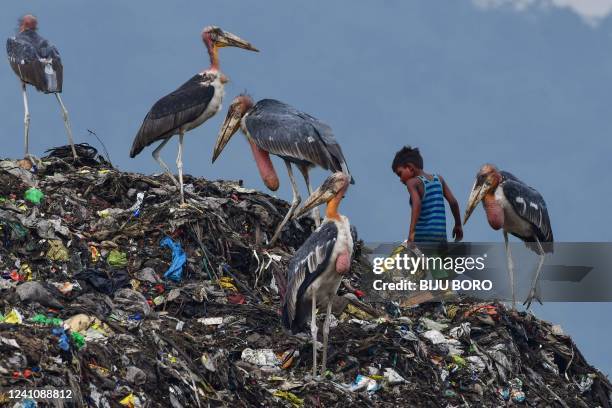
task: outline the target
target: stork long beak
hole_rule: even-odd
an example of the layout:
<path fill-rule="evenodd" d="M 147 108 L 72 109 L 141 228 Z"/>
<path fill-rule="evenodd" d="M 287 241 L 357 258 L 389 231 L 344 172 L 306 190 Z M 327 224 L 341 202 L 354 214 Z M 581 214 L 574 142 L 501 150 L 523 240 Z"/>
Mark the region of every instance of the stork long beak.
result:
<path fill-rule="evenodd" d="M 476 181 L 473 186 L 468 200 L 467 207 L 465 212 L 463 224 L 465 225 L 470 216 L 478 204 L 484 197 L 487 191 L 484 184 L 478 185 L 477 186 Z"/>
<path fill-rule="evenodd" d="M 291 219 L 296 219 L 308 212 L 314 208 L 322 204 L 330 201 L 337 193 L 328 187 L 327 183 L 325 183 L 315 190 L 308 198 L 300 209 L 296 210 Z"/>
<path fill-rule="evenodd" d="M 240 127 L 241 119 L 240 113 L 236 110 L 234 106 L 230 106 L 224 122 L 219 133 L 214 149 L 212 160 L 213 164 L 233 135 L 237 132 Z"/>
<path fill-rule="evenodd" d="M 258 52 L 260 51 L 251 44 L 245 40 L 231 33 L 225 31 L 216 38 L 216 43 L 218 47 L 236 47 L 252 51 Z"/>

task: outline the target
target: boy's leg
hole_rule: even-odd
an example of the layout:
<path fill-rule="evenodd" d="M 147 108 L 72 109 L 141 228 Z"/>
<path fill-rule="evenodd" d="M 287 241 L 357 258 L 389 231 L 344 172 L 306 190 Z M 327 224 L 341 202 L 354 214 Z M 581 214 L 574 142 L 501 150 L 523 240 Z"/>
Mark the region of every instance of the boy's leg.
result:
<path fill-rule="evenodd" d="M 447 241 L 441 241 L 433 250 L 429 256 L 441 260 L 434 262 L 434 267 L 430 269 L 431 279 L 433 280 L 440 281 L 438 287 L 445 287 L 445 284 L 450 285 L 450 282 L 455 275 L 454 271 L 447 271 L 443 266 L 444 260 L 448 253 Z M 434 301 L 452 300 L 456 295 L 450 287 L 432 292 L 434 296 Z"/>

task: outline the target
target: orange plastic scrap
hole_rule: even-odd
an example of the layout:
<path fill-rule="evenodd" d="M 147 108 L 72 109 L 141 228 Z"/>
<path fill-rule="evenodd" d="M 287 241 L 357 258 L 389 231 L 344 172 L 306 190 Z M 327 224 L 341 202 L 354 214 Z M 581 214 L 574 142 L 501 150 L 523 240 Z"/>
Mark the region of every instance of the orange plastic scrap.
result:
<path fill-rule="evenodd" d="M 96 247 L 92 245 L 90 247 L 91 255 L 91 259 L 93 263 L 97 263 L 100 258 L 100 253 Z"/>
<path fill-rule="evenodd" d="M 297 351 L 293 349 L 290 349 L 279 355 L 279 357 L 281 361 L 281 365 L 282 369 L 288 369 L 293 365 L 296 355 L 300 354 L 295 352 Z"/>
<path fill-rule="evenodd" d="M 494 323 L 494 320 L 499 320 L 499 315 L 497 306 L 490 304 L 479 304 L 473 306 L 464 313 L 464 318 L 474 316 L 482 320 L 490 323 Z"/>

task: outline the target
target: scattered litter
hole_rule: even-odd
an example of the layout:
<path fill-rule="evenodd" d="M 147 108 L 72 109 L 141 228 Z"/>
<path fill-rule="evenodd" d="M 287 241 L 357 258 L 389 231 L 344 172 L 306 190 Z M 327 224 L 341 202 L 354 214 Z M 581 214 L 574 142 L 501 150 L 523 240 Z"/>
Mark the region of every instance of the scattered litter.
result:
<path fill-rule="evenodd" d="M 331 321 L 327 370 L 317 381 L 311 381 L 312 345 L 309 329 L 295 336 L 282 329 L 279 310 L 287 285 L 285 270 L 292 255 L 314 228 L 309 216 L 288 224 L 274 247 L 265 246 L 290 206 L 287 202 L 242 186 L 240 182 L 204 180 L 186 175 L 186 205 L 180 206 L 177 192 L 165 175 L 151 176 L 117 171 L 104 161 L 90 145 L 76 145 L 79 161 L 73 162 L 69 146 L 53 149 L 32 168 L 8 159 L 0 162 L 0 389 L 39 388 L 71 389 L 78 400 L 74 406 L 110 407 L 301 406 L 501 406 L 522 404 L 532 406 L 608 406 L 612 386 L 605 376 L 591 367 L 561 328 L 539 320 L 530 314 L 510 312 L 502 304 L 463 299 L 451 302 L 404 306 L 399 302 L 369 302 L 360 278 L 372 271 L 361 242 L 356 242 L 351 271 L 343 281 Z M 46 194 L 36 203 L 25 197 L 31 187 Z M 37 403 L 26 399 L 19 406 L 35 407 Z M 0 406 L 6 401 L 6 394 L 0 393 Z M 322 340 L 321 319 L 317 343 Z"/>

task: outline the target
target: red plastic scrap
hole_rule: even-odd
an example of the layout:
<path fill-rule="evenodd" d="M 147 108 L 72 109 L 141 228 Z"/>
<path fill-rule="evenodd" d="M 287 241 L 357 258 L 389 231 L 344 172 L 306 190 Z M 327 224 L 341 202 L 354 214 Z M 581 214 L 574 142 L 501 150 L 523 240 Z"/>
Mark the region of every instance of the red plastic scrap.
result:
<path fill-rule="evenodd" d="M 464 314 L 464 318 L 477 314 L 490 316 L 493 318 L 498 318 L 498 310 L 496 306 L 491 304 L 480 304 L 474 306 L 467 310 Z"/>
<path fill-rule="evenodd" d="M 365 292 L 362 291 L 358 289 L 357 288 L 354 292 L 355 296 L 359 298 L 359 299 L 363 299 L 361 298 L 365 297 Z"/>
<path fill-rule="evenodd" d="M 24 281 L 25 279 L 25 277 L 21 275 L 16 271 L 18 270 L 15 270 L 11 271 L 10 275 L 9 275 L 12 280 L 15 281 L 19 282 L 20 281 Z"/>

